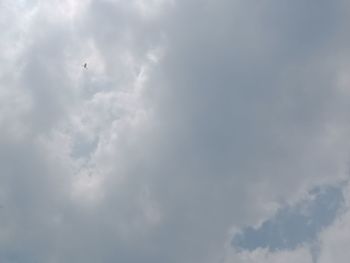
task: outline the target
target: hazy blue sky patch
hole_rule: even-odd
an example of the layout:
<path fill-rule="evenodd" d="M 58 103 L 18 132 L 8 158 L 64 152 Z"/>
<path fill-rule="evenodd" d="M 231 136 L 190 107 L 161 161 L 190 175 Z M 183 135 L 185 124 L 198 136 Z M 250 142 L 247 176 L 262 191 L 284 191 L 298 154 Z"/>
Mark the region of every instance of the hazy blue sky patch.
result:
<path fill-rule="evenodd" d="M 252 251 L 258 248 L 267 248 L 272 251 L 287 249 L 294 249 L 298 246 L 306 242 L 311 242 L 316 239 L 318 233 L 324 228 L 330 225 L 333 221 L 344 202 L 344 198 L 342 192 L 343 188 L 332 186 L 314 188 L 310 193 L 310 198 L 302 201 L 293 206 L 286 206 L 277 211 L 276 215 L 272 218 L 263 222 L 260 227 L 256 228 L 252 227 L 245 227 L 242 232 L 235 235 L 232 241 L 232 245 L 244 249 Z"/>

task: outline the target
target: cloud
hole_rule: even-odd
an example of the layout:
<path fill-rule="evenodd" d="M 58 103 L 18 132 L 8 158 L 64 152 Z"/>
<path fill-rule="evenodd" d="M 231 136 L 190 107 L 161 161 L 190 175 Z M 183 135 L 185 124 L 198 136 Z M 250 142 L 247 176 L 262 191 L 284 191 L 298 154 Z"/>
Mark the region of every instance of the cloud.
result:
<path fill-rule="evenodd" d="M 232 230 L 249 225 L 256 225 L 270 218 L 283 206 L 292 207 L 316 186 L 326 187 L 347 178 L 348 142 L 348 82 L 346 11 L 346 1 L 321 2 L 301 1 L 200 1 L 194 0 L 160 1 L 69 0 L 44 2 L 40 1 L 1 2 L 0 28 L 4 34 L 0 43 L 0 162 L 1 166 L 0 187 L 1 217 L 0 256 L 1 262 L 119 262 L 217 262 L 221 260 L 243 262 L 311 262 L 308 247 L 298 247 L 291 251 L 270 251 L 263 249 L 239 253 L 231 248 Z M 321 244 L 320 260 L 326 260 L 327 249 Z M 88 70 L 82 70 L 82 63 L 88 63 Z M 337 229 L 334 223 L 328 230 Z"/>

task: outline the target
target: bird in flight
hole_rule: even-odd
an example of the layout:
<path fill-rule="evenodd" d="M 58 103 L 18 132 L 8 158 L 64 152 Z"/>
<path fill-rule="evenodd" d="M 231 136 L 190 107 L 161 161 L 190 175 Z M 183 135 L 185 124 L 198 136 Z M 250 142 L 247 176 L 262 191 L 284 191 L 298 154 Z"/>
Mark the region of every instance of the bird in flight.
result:
<path fill-rule="evenodd" d="M 87 67 L 87 63 L 85 63 L 81 66 L 84 66 L 82 67 L 86 69 Z"/>

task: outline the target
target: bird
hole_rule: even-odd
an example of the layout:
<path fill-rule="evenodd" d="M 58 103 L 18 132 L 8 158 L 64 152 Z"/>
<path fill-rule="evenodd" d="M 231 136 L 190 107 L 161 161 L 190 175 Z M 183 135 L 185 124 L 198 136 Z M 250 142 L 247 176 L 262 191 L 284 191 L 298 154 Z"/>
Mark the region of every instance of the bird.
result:
<path fill-rule="evenodd" d="M 82 67 L 86 69 L 87 67 L 87 63 L 85 63 L 81 66 L 84 66 Z"/>

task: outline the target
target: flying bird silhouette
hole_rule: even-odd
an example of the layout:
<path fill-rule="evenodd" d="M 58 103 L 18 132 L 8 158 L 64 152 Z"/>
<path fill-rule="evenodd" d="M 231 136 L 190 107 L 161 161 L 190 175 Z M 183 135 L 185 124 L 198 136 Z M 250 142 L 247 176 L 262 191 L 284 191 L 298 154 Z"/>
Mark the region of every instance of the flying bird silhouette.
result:
<path fill-rule="evenodd" d="M 82 65 L 84 66 L 82 67 L 86 69 L 87 67 L 87 63 L 85 63 Z"/>

